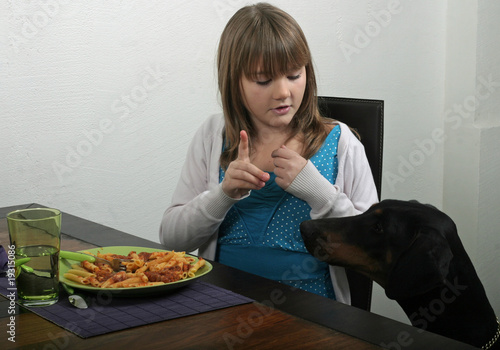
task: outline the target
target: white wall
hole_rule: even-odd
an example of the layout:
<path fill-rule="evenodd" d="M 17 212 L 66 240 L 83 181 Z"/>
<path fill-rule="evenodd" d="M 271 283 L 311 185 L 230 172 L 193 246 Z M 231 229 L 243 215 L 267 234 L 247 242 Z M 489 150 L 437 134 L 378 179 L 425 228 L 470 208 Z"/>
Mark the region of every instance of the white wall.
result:
<path fill-rule="evenodd" d="M 495 19 L 500 13 L 500 2 L 478 1 L 468 1 L 464 4 L 450 2 L 448 10 L 448 27 L 445 101 L 447 106 L 444 123 L 447 140 L 445 147 L 443 189 L 443 209 L 455 220 L 465 246 L 487 291 L 489 297 L 498 315 L 500 308 L 500 286 L 497 269 L 500 264 L 500 236 L 499 232 L 500 220 L 498 213 L 500 206 L 500 188 L 497 184 L 500 172 L 500 154 L 498 150 L 500 138 L 500 48 L 494 34 L 500 31 L 500 23 Z"/>
<path fill-rule="evenodd" d="M 207 116 L 220 110 L 216 88 L 214 61 L 219 35 L 230 16 L 248 1 L 237 0 L 193 1 L 178 0 L 137 2 L 128 1 L 37 0 L 0 3 L 0 150 L 2 157 L 0 206 L 37 202 L 155 241 L 162 213 L 170 201 L 188 145 L 196 128 Z M 383 198 L 416 199 L 450 211 L 466 230 L 460 232 L 475 261 L 491 296 L 498 290 L 498 280 L 488 262 L 498 262 L 498 214 L 477 208 L 498 208 L 498 155 L 490 149 L 498 146 L 498 91 L 494 91 L 473 120 L 481 127 L 463 153 L 453 151 L 457 133 L 465 133 L 467 129 L 451 130 L 445 121 L 445 110 L 473 92 L 480 75 L 499 79 L 498 63 L 500 54 L 496 42 L 498 7 L 479 0 L 441 1 L 382 0 L 332 1 L 272 0 L 276 4 L 292 14 L 303 27 L 313 52 L 320 94 L 385 100 L 385 142 Z M 407 320 L 395 303 L 387 301 L 381 289 L 376 288 L 373 311 L 401 320 Z M 460 166 L 474 177 L 456 181 L 452 170 Z M 435 130 L 447 130 L 447 146 L 439 141 Z M 456 202 L 456 193 L 469 193 L 473 198 Z M 500 300 L 495 299 L 495 308 L 500 314 Z M 469 48 L 459 56 L 461 44 Z M 461 30 L 456 23 L 464 24 L 466 29 Z M 472 213 L 472 220 L 467 220 L 467 212 Z"/>

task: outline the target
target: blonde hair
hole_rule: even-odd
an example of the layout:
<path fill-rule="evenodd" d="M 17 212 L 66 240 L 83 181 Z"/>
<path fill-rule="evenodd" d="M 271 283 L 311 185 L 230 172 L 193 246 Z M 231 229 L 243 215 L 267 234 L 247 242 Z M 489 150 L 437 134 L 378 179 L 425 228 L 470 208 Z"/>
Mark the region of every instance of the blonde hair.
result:
<path fill-rule="evenodd" d="M 305 37 L 299 25 L 289 14 L 269 4 L 263 3 L 244 7 L 236 12 L 227 24 L 220 38 L 217 61 L 218 71 L 218 82 L 225 121 L 224 137 L 225 141 L 225 147 L 220 159 L 221 167 L 226 168 L 237 156 L 240 130 L 246 130 L 251 141 L 256 132 L 249 113 L 244 105 L 240 83 L 242 77 L 254 78 L 258 68 L 262 69 L 271 77 L 288 74 L 289 71 L 298 69 L 304 66 L 306 71 L 306 84 L 304 96 L 301 105 L 290 123 L 291 137 L 300 136 L 303 144 L 302 156 L 308 159 L 320 148 L 328 133 L 325 123 L 318 110 L 317 89 L 310 51 Z"/>

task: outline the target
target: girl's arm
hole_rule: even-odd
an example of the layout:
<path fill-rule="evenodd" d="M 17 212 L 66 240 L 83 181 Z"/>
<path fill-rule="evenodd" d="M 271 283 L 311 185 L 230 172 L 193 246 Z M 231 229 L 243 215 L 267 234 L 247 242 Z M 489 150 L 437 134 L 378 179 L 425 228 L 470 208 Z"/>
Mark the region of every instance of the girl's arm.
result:
<path fill-rule="evenodd" d="M 286 190 L 290 193 L 306 201 L 311 207 L 311 218 L 351 216 L 359 214 L 365 211 L 372 205 L 378 201 L 377 192 L 369 164 L 365 154 L 363 146 L 348 129 L 342 129 L 348 140 L 341 149 L 339 141 L 339 152 L 344 152 L 340 161 L 336 183 L 333 185 L 321 175 L 310 160 Z"/>

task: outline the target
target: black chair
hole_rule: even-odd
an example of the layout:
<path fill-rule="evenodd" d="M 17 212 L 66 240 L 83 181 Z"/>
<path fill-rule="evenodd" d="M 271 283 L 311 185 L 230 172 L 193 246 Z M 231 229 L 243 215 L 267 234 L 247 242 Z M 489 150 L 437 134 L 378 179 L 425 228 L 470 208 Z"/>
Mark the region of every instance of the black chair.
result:
<path fill-rule="evenodd" d="M 358 133 L 361 141 L 364 146 L 367 157 L 374 179 L 377 190 L 379 201 L 381 197 L 383 146 L 383 131 L 384 101 L 378 100 L 346 98 L 332 97 L 318 97 L 319 108 L 323 116 L 338 120 L 348 125 Z M 346 269 L 351 295 L 351 305 L 365 310 L 370 311 L 373 285 L 372 280 L 363 275 L 348 269 Z"/>

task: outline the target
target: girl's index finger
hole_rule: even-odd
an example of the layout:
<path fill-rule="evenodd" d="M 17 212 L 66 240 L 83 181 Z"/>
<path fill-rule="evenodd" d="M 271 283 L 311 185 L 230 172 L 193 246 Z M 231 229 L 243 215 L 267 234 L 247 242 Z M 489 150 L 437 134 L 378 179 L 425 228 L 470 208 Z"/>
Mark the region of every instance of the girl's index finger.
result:
<path fill-rule="evenodd" d="M 239 160 L 248 161 L 250 160 L 249 153 L 249 149 L 248 136 L 245 130 L 241 130 L 240 133 L 240 141 L 238 149 L 238 158 Z"/>

